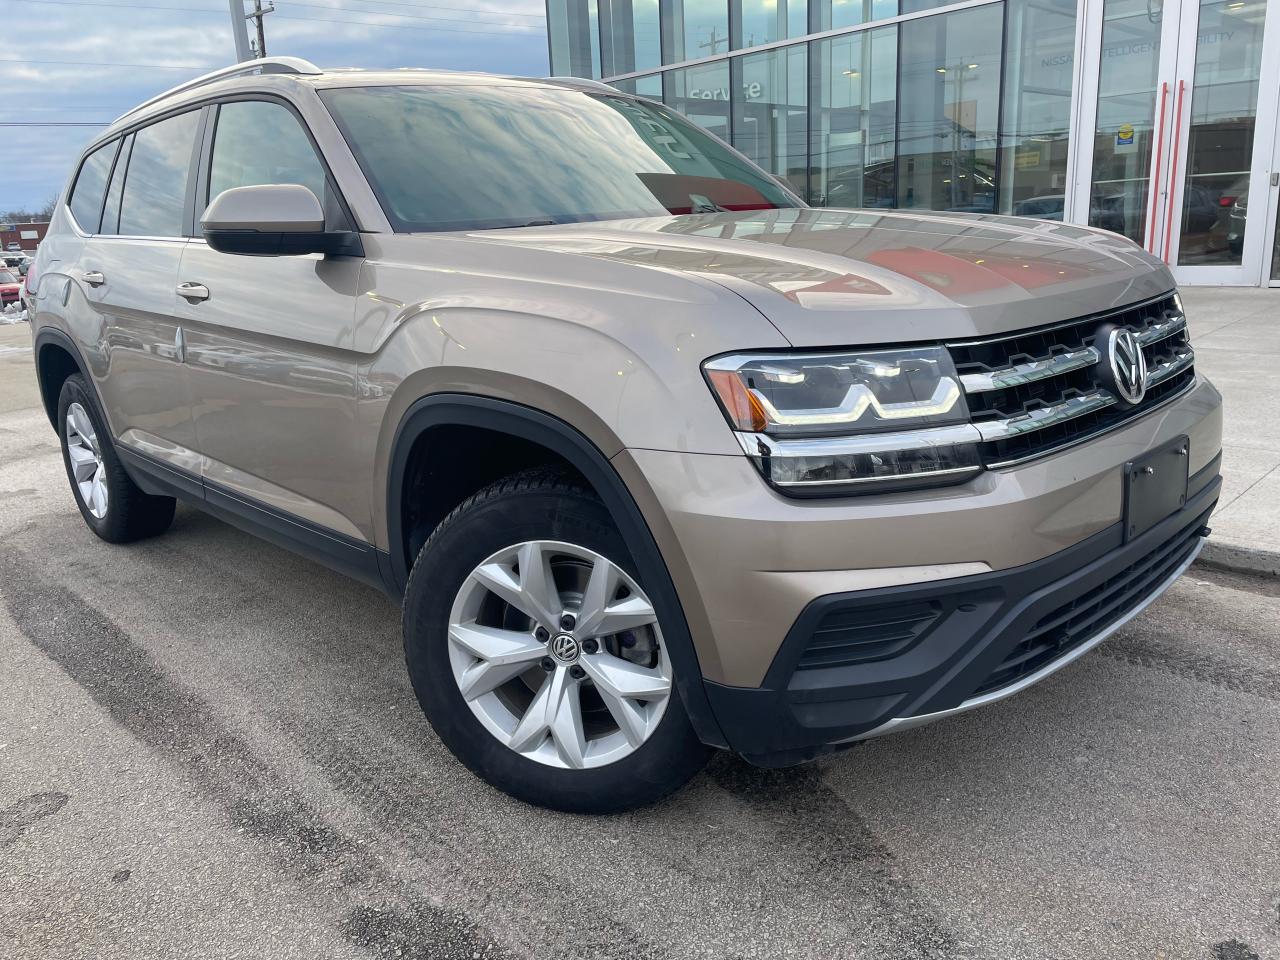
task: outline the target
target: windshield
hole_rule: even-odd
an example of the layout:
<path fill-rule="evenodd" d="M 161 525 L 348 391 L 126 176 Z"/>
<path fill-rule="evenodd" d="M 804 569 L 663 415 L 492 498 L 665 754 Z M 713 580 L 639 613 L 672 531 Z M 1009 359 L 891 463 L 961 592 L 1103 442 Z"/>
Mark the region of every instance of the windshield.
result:
<path fill-rule="evenodd" d="M 10 284 L 19 282 L 12 272 L 5 270 L 0 270 L 0 284 Z"/>
<path fill-rule="evenodd" d="M 483 229 L 678 214 L 771 209 L 798 205 L 774 179 L 697 126 L 664 107 L 622 96 L 589 94 L 573 90 L 514 86 L 361 87 L 325 90 L 320 93 L 368 178 L 395 230 L 402 232 Z"/>

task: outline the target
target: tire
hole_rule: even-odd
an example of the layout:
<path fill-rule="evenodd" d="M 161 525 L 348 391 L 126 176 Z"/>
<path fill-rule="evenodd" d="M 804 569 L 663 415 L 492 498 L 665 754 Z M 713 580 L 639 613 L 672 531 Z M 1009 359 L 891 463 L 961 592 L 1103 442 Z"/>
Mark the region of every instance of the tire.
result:
<path fill-rule="evenodd" d="M 64 463 L 73 495 L 86 524 L 97 536 L 110 543 L 125 543 L 157 535 L 167 530 L 173 520 L 176 504 L 174 498 L 149 495 L 140 489 L 125 472 L 93 397 L 81 376 L 75 373 L 65 380 L 59 396 L 57 421 Z"/>
<path fill-rule="evenodd" d="M 531 471 L 496 482 L 463 502 L 435 529 L 416 558 L 404 596 L 403 621 L 406 660 L 413 688 L 436 733 L 461 762 L 497 789 L 534 805 L 575 813 L 614 813 L 649 804 L 681 787 L 703 767 L 711 751 L 697 739 L 672 679 L 661 631 L 622 538 L 603 504 L 589 491 L 562 476 Z M 537 590 L 525 589 L 525 570 L 550 571 L 552 584 L 539 619 L 524 614 Z M 508 660 L 480 658 L 471 637 L 471 628 L 497 632 L 499 638 Z M 567 625 L 554 618 L 567 609 L 583 619 Z M 461 691 L 476 677 L 469 701 Z M 596 570 L 602 586 L 590 592 Z M 588 603 L 593 595 L 606 598 L 599 604 Z M 522 607 L 504 599 L 516 595 Z M 486 690 L 496 677 L 501 685 Z"/>

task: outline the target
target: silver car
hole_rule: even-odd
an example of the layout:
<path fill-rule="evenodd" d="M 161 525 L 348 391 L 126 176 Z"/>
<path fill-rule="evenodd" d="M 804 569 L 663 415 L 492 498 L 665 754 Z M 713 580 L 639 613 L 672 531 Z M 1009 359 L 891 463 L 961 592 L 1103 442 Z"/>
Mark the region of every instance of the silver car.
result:
<path fill-rule="evenodd" d="M 696 774 L 712 748 L 732 749 L 761 765 L 786 765 L 1013 695 L 1083 654 L 1158 597 L 1197 556 L 1220 488 L 1220 394 L 1196 370 L 1182 306 L 1167 267 L 1121 236 L 1062 223 L 936 212 L 811 209 L 766 172 L 671 110 L 595 83 L 420 71 L 326 72 L 287 57 L 234 67 L 181 86 L 123 116 L 84 150 L 26 284 L 44 406 L 62 441 L 72 492 L 89 529 L 113 544 L 160 534 L 169 526 L 178 498 L 402 598 L 407 662 L 417 696 L 443 742 L 475 773 L 521 799 L 571 811 L 615 811 L 657 800 Z"/>

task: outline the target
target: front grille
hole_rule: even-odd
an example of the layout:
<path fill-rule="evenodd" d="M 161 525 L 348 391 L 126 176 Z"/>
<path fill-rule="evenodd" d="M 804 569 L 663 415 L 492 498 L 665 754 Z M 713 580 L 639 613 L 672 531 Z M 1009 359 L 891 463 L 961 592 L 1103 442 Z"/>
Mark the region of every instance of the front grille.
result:
<path fill-rule="evenodd" d="M 1092 589 L 1063 604 L 1040 619 L 1022 642 L 1017 645 L 972 696 L 1006 687 L 1034 673 L 1088 640 L 1138 607 L 1190 557 L 1196 546 L 1205 517 L 1201 516 L 1163 544 Z"/>
<path fill-rule="evenodd" d="M 940 616 L 941 610 L 936 602 L 923 602 L 865 608 L 837 609 L 827 613 L 819 622 L 796 669 L 800 670 L 825 668 L 876 661 L 901 654 L 919 641 Z"/>
<path fill-rule="evenodd" d="M 1194 354 L 1189 343 L 1185 318 L 1172 294 L 1159 299 L 1059 325 L 981 341 L 948 345 L 965 390 L 971 415 L 983 439 L 979 445 L 985 465 L 999 467 L 1041 456 L 1114 428 L 1142 415 L 1188 388 L 1194 380 Z M 1130 328 L 1139 337 L 1148 368 L 1146 396 L 1138 406 L 1125 408 L 1100 380 L 1102 356 L 1094 337 L 1103 321 Z"/>

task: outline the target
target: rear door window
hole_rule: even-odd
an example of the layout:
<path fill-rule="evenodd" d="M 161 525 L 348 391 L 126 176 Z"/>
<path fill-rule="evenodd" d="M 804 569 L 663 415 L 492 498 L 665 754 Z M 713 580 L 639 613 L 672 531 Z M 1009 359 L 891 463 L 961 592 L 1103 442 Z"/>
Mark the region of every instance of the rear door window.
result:
<path fill-rule="evenodd" d="M 184 235 L 183 225 L 188 179 L 199 116 L 198 110 L 170 117 L 136 132 L 122 191 L 118 231 L 121 235 L 155 237 L 180 237 Z"/>
<path fill-rule="evenodd" d="M 70 208 L 76 222 L 83 231 L 90 234 L 98 232 L 105 190 L 119 142 L 118 140 L 96 149 L 83 163 L 70 198 Z"/>

